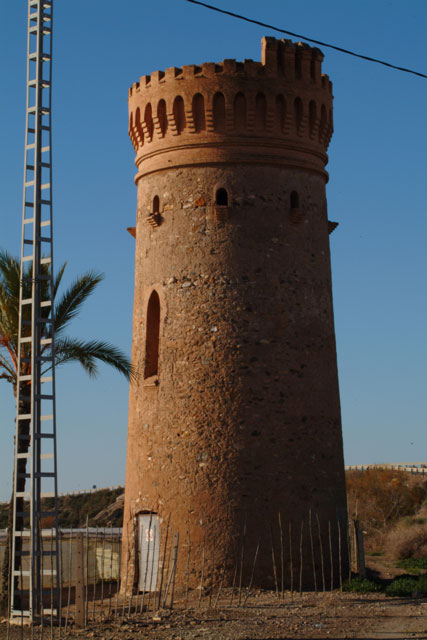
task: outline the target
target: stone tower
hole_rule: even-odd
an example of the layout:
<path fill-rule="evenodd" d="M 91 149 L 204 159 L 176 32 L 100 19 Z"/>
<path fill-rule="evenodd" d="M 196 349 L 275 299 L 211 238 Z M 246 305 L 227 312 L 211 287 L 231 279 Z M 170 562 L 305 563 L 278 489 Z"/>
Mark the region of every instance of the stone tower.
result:
<path fill-rule="evenodd" d="M 260 62 L 231 60 L 166 69 L 141 78 L 129 91 L 129 134 L 136 153 L 137 221 L 131 232 L 136 237 L 135 286 L 132 359 L 141 376 L 130 392 L 124 529 L 128 550 L 134 550 L 134 528 L 139 514 L 155 513 L 164 540 L 167 518 L 171 518 L 170 531 L 179 532 L 183 551 L 178 569 L 178 584 L 184 580 L 185 546 L 191 539 L 191 576 L 196 585 L 202 544 L 207 567 L 217 572 L 224 564 L 231 575 L 233 550 L 244 533 L 247 558 L 261 540 L 254 580 L 260 584 L 273 584 L 270 532 L 277 541 L 279 512 L 285 532 L 292 528 L 296 555 L 301 543 L 308 554 L 319 529 L 325 545 L 330 528 L 336 560 L 338 530 L 345 533 L 346 501 L 331 282 L 329 234 L 337 224 L 328 221 L 325 186 L 328 179 L 326 150 L 332 134 L 332 85 L 321 69 L 323 53 L 304 44 L 264 37 Z M 303 565 L 307 584 L 314 578 L 311 560 Z M 315 549 L 315 565 L 321 551 Z"/>

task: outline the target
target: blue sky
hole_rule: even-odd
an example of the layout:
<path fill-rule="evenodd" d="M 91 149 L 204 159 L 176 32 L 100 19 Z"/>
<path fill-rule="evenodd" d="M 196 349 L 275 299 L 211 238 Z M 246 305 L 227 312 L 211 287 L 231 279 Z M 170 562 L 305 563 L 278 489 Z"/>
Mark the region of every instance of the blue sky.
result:
<path fill-rule="evenodd" d="M 335 131 L 329 151 L 330 181 L 327 188 L 330 219 L 340 223 L 331 238 L 335 316 L 346 463 L 417 461 L 427 460 L 426 328 L 427 324 L 426 252 L 427 218 L 426 213 L 427 81 L 325 49 L 323 68 L 333 81 Z M 73 326 L 73 335 L 108 340 L 130 353 L 133 292 L 134 241 L 125 229 L 135 221 L 134 153 L 127 136 L 127 90 L 141 75 L 166 67 L 232 58 L 260 58 L 260 38 L 275 32 L 207 11 L 182 0 L 164 0 L 161 4 L 140 0 L 77 0 L 55 3 L 54 78 L 53 82 L 55 259 L 56 267 L 67 259 L 66 281 L 89 269 L 104 271 L 106 278 Z M 357 0 L 304 0 L 299 2 L 284 0 L 216 0 L 216 5 L 289 30 L 427 73 L 427 3 L 422 0 Z M 128 390 L 126 382 L 103 366 L 97 380 L 91 381 L 76 365 L 57 369 L 59 491 L 77 490 L 123 483 L 125 471 Z M 27 1 L 0 1 L 0 246 L 19 254 L 24 133 Z M 0 380 L 0 500 L 10 496 L 13 449 L 14 409 L 12 391 Z"/>

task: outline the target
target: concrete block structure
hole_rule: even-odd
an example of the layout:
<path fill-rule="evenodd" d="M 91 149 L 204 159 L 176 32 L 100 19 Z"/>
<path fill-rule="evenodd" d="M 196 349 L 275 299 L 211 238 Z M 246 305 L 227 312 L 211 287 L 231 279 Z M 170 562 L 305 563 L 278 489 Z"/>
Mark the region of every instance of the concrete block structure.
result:
<path fill-rule="evenodd" d="M 336 566 L 347 561 L 338 535 L 346 536 L 346 499 L 332 297 L 329 234 L 337 224 L 328 221 L 325 189 L 327 149 L 332 133 L 332 84 L 321 69 L 323 53 L 304 44 L 264 37 L 260 62 L 227 60 L 167 69 L 144 76 L 129 90 L 129 134 L 136 154 L 137 220 L 131 231 L 136 239 L 132 360 L 141 375 L 130 391 L 124 523 L 125 553 L 132 552 L 135 585 L 141 582 L 136 521 L 143 515 L 157 518 L 161 542 L 170 516 L 170 530 L 179 533 L 182 549 L 176 585 L 185 583 L 186 545 L 191 540 L 190 583 L 197 585 L 203 545 L 206 571 L 217 577 L 224 566 L 227 581 L 232 579 L 234 550 L 244 534 L 248 564 L 260 540 L 254 584 L 273 586 L 271 531 L 276 541 L 279 512 L 284 531 L 294 537 L 295 559 L 304 548 L 304 585 L 310 586 L 321 554 L 329 558 L 328 539 Z"/>

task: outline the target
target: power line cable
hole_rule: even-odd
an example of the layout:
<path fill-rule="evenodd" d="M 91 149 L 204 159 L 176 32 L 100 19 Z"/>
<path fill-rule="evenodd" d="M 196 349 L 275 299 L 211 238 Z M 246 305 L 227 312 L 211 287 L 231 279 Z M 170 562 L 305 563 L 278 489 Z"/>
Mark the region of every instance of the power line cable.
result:
<path fill-rule="evenodd" d="M 427 79 L 427 74 L 406 68 L 391 64 L 391 63 L 368 56 L 363 55 L 349 50 L 292 32 L 241 15 L 197 0 L 186 0 L 186 1 L 226 15 L 279 32 L 325 47 L 332 49 L 345 54 L 371 62 L 383 65 L 392 69 L 415 75 L 419 77 Z"/>

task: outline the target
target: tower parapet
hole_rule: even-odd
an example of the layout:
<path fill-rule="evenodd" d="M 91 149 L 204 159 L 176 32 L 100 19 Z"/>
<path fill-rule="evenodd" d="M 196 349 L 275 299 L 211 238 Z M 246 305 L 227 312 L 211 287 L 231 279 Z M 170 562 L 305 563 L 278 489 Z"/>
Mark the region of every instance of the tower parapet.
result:
<path fill-rule="evenodd" d="M 221 63 L 207 63 L 170 68 L 143 76 L 129 89 L 129 134 L 136 153 L 137 179 L 148 173 L 176 166 L 228 161 L 299 166 L 323 173 L 327 158 L 326 152 L 333 132 L 332 111 L 332 85 L 327 75 L 321 73 L 322 52 L 305 44 L 266 37 L 262 39 L 262 62 L 226 60 Z"/>

